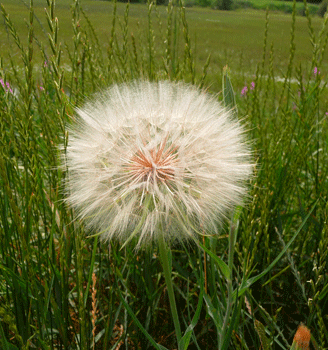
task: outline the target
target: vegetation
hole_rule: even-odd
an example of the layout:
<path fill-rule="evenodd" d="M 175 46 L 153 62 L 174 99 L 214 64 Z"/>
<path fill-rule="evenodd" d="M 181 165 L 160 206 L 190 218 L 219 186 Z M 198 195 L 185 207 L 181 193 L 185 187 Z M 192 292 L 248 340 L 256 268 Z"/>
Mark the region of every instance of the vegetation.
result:
<path fill-rule="evenodd" d="M 2 7 L 3 20 L 0 73 L 0 349 L 150 349 L 177 348 L 166 287 L 156 247 L 135 254 L 131 245 L 121 248 L 115 241 L 105 244 L 92 237 L 65 204 L 62 187 L 67 174 L 60 161 L 69 137 L 68 127 L 74 119 L 74 110 L 95 93 L 114 83 L 137 79 L 185 81 L 207 89 L 218 96 L 225 103 L 231 101 L 233 83 L 240 121 L 247 125 L 257 165 L 245 208 L 238 208 L 217 237 L 206 237 L 197 244 L 175 245 L 169 255 L 173 273 L 173 283 L 185 349 L 290 349 L 298 326 L 302 322 L 312 331 L 311 345 L 320 350 L 328 347 L 327 307 L 328 277 L 326 270 L 328 235 L 327 229 L 328 207 L 328 140 L 326 79 L 327 65 L 324 60 L 328 36 L 326 27 L 328 18 L 311 18 L 305 3 L 305 17 L 296 17 L 296 2 L 291 15 L 281 14 L 270 17 L 252 10 L 246 14 L 216 12 L 205 9 L 183 9 L 170 3 L 167 7 L 99 2 L 72 3 L 70 19 L 65 1 L 47 1 L 46 11 L 41 9 L 41 0 L 24 8 L 11 2 Z M 261 49 L 255 34 L 262 27 Z M 222 68 L 227 62 L 231 68 L 230 74 Z M 221 27 L 229 36 L 218 35 Z M 304 40 L 305 23 L 309 41 Z M 277 26 L 284 34 L 277 38 Z M 292 349 L 298 349 L 296 336 Z"/>
<path fill-rule="evenodd" d="M 318 12 L 317 12 L 319 16 L 323 17 L 327 11 L 328 2 L 327 0 L 323 0 L 325 1 L 322 1 L 319 7 Z"/>
<path fill-rule="evenodd" d="M 236 0 L 233 5 L 233 8 L 237 9 L 242 8 L 249 8 L 266 10 L 267 9 L 270 11 L 289 13 L 291 14 L 293 10 L 293 1 L 277 0 Z M 297 15 L 305 16 L 305 6 L 302 0 L 296 3 Z M 317 4 L 308 4 L 307 7 L 311 15 L 319 14 L 319 10 L 320 6 Z"/>
<path fill-rule="evenodd" d="M 211 55 L 211 63 L 208 68 L 208 75 L 212 76 L 211 83 L 217 91 L 221 89 L 220 84 L 222 67 L 228 64 L 231 69 L 235 89 L 240 91 L 247 80 L 251 78 L 256 72 L 258 62 L 263 53 L 263 30 L 265 26 L 265 13 L 251 9 L 247 9 L 247 17 L 244 11 L 216 11 L 206 8 L 186 8 L 186 18 L 189 24 L 189 31 L 190 43 L 197 73 L 201 74 L 202 68 L 206 63 L 208 56 Z M 273 68 L 276 75 L 283 77 L 289 58 L 290 40 L 288 40 L 293 18 L 280 12 L 271 14 L 268 25 L 267 42 L 268 47 L 273 46 L 274 53 L 272 59 Z M 96 31 L 101 51 L 105 58 L 109 46 L 113 16 L 113 6 L 109 1 L 84 1 L 83 9 Z M 70 69 L 70 52 L 74 49 L 73 32 L 70 5 L 66 0 L 57 0 L 56 5 L 56 15 L 59 19 L 58 40 L 62 47 L 60 63 L 63 70 Z M 302 64 L 309 72 L 312 59 L 312 45 L 310 36 L 305 35 L 308 31 L 308 23 L 307 18 L 297 16 L 294 32 L 294 40 L 296 47 L 294 55 L 294 66 Z M 131 34 L 137 46 L 147 40 L 148 16 L 147 7 L 141 4 L 134 4 L 129 7 L 128 27 L 126 31 L 126 40 L 132 44 Z M 22 44 L 26 46 L 27 21 L 29 17 L 29 12 L 28 8 L 11 0 L 2 0 L 5 8 L 8 13 Z M 34 24 L 33 31 L 39 42 L 43 44 L 46 55 L 49 57 L 51 48 L 47 34 L 48 23 L 44 11 L 44 3 L 40 0 L 34 0 Z M 2 57 L 10 56 L 15 59 L 15 65 L 20 73 L 23 68 L 23 61 L 19 59 L 20 53 L 19 49 L 12 39 L 7 27 L 3 23 L 0 27 Z M 165 40 L 166 31 L 165 27 L 168 20 L 167 7 L 159 6 L 152 10 L 153 26 L 156 44 L 159 48 Z M 116 9 L 116 34 L 120 42 L 123 34 L 121 28 L 124 24 L 125 4 L 118 3 Z M 43 57 L 36 41 L 34 45 L 33 62 L 37 77 L 44 64 Z M 175 49 L 179 55 L 183 54 L 184 46 L 184 38 L 182 30 L 177 21 Z M 312 17 L 310 21 L 315 35 L 321 30 L 322 18 Z M 79 20 L 79 25 L 87 31 L 88 24 L 86 18 L 81 14 Z M 161 51 L 155 48 L 156 62 L 161 62 Z M 6 58 L 3 62 L 6 69 L 10 69 L 10 60 Z M 327 61 L 323 60 L 323 72 L 328 68 Z M 269 60 L 269 48 L 266 52 L 266 59 Z"/>

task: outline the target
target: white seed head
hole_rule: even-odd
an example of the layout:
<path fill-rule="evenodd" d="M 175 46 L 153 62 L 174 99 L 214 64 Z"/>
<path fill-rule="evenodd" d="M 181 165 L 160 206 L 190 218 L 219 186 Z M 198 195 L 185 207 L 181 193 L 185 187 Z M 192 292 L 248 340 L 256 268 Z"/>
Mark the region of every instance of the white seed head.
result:
<path fill-rule="evenodd" d="M 128 84 L 114 85 L 77 111 L 79 117 L 78 122 L 70 127 L 65 163 L 70 173 L 66 185 L 68 203 L 77 210 L 78 215 L 92 228 L 100 232 L 103 239 L 108 240 L 115 238 L 124 243 L 133 236 L 138 239 L 137 247 L 156 241 L 159 234 L 163 234 L 166 241 L 196 238 L 200 227 L 208 233 L 216 233 L 221 220 L 235 205 L 240 204 L 246 191 L 245 181 L 251 176 L 253 166 L 249 146 L 245 140 L 244 129 L 228 110 L 224 109 L 211 95 L 190 85 L 165 81 L 166 82 L 136 82 Z"/>

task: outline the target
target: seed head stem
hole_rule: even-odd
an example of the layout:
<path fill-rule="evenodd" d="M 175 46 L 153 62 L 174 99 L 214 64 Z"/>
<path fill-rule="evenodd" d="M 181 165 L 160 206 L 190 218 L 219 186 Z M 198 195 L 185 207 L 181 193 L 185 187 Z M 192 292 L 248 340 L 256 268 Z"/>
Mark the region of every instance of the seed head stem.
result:
<path fill-rule="evenodd" d="M 160 258 L 163 268 L 165 280 L 167 287 L 168 294 L 169 298 L 171 311 L 175 328 L 178 347 L 179 348 L 180 341 L 182 336 L 181 335 L 181 329 L 177 311 L 173 287 L 171 270 L 169 261 L 167 244 L 165 243 L 164 236 L 163 232 L 160 233 L 158 243 Z M 159 228 L 162 229 L 162 227 Z"/>

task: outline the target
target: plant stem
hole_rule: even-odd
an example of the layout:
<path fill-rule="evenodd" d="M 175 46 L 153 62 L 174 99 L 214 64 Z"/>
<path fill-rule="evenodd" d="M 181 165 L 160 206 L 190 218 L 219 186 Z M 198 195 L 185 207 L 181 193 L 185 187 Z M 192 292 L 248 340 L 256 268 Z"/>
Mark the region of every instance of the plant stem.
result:
<path fill-rule="evenodd" d="M 235 229 L 233 225 L 232 224 L 229 236 L 229 242 L 228 263 L 229 270 L 230 272 L 229 277 L 227 281 L 228 297 L 227 303 L 227 307 L 225 315 L 221 334 L 219 334 L 219 347 L 217 348 L 221 349 L 224 343 L 226 331 L 227 331 L 228 323 L 230 316 L 233 304 L 233 300 L 232 293 L 233 295 L 232 280 L 233 260 L 235 241 L 236 237 L 235 234 Z"/>
<path fill-rule="evenodd" d="M 78 302 L 79 308 L 79 312 L 80 334 L 80 349 L 85 350 L 88 348 L 87 343 L 86 333 L 85 314 L 84 300 L 83 291 L 83 251 L 82 253 L 83 245 L 83 239 L 81 233 L 80 235 L 76 235 L 75 239 L 76 251 L 76 259 L 77 281 Z"/>
<path fill-rule="evenodd" d="M 163 232 L 161 232 L 160 237 L 158 243 L 161 263 L 162 263 L 164 274 L 166 284 L 169 298 L 171 311 L 175 328 L 178 345 L 178 348 L 181 338 L 181 329 L 178 317 L 177 309 L 175 299 L 172 281 L 172 278 L 170 266 L 168 258 L 168 251 L 167 246 L 164 239 Z"/>

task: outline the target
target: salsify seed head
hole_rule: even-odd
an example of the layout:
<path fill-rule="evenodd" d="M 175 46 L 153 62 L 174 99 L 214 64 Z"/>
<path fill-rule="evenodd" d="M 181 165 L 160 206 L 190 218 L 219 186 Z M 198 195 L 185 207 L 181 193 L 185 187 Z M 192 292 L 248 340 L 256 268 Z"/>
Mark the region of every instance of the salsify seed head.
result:
<path fill-rule="evenodd" d="M 66 185 L 67 201 L 90 227 L 97 230 L 104 240 L 117 239 L 124 244 L 133 237 L 137 239 L 137 248 L 157 240 L 159 234 L 163 234 L 166 241 L 196 238 L 201 228 L 211 235 L 216 232 L 223 217 L 236 205 L 241 203 L 246 191 L 246 182 L 251 175 L 253 167 L 249 145 L 246 141 L 244 129 L 228 110 L 224 109 L 216 99 L 204 91 L 183 83 L 141 81 L 127 84 L 114 85 L 81 108 L 77 110 L 78 119 L 69 129 L 69 138 L 64 160 L 69 172 Z"/>

